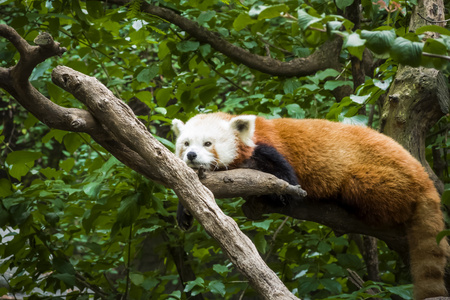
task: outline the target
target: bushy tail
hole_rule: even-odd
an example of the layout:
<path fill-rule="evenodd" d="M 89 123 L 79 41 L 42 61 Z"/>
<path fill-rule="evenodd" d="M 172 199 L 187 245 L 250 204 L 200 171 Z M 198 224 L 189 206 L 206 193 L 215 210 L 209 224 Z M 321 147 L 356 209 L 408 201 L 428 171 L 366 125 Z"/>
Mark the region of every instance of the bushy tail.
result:
<path fill-rule="evenodd" d="M 446 263 L 450 252 L 449 244 L 445 238 L 438 245 L 436 241 L 436 235 L 444 229 L 444 222 L 442 213 L 440 209 L 440 199 L 438 193 L 433 191 L 428 195 L 419 200 L 416 209 L 415 214 L 408 227 L 408 240 L 410 251 L 411 273 L 413 278 L 414 288 L 414 300 L 420 300 L 432 297 L 447 296 L 444 279 Z"/>

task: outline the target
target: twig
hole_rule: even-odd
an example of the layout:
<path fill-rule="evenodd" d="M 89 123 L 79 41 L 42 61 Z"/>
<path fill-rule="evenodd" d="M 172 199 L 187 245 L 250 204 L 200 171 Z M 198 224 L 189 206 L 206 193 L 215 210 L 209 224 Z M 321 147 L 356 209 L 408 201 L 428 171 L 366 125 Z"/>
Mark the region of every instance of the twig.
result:
<path fill-rule="evenodd" d="M 442 23 L 449 22 L 450 20 L 450 19 L 439 21 L 435 21 L 427 18 L 423 16 L 419 13 L 417 13 L 417 15 L 428 22 L 433 23 Z"/>
<path fill-rule="evenodd" d="M 424 52 L 423 51 L 422 55 L 425 56 L 436 58 L 438 58 L 450 61 L 450 56 L 441 55 L 435 54 Z"/>
<path fill-rule="evenodd" d="M 287 222 L 288 221 L 290 217 L 288 216 L 287 216 L 280 225 L 275 232 L 272 237 L 272 244 L 269 250 L 264 259 L 266 262 L 269 257 L 273 249 L 273 246 L 278 234 Z"/>
<path fill-rule="evenodd" d="M 271 47 L 280 51 L 285 54 L 289 55 L 290 56 L 295 56 L 295 54 L 294 53 L 277 46 L 269 42 L 260 36 L 259 39 L 265 44 Z M 260 32 L 259 35 L 262 35 Z"/>

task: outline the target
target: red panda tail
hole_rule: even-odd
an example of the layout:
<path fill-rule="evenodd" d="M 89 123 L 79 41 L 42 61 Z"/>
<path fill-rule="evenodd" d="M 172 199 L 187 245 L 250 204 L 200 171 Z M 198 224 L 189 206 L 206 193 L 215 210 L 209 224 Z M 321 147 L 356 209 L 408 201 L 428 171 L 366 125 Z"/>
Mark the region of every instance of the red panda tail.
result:
<path fill-rule="evenodd" d="M 419 300 L 434 297 L 447 295 L 444 279 L 446 263 L 450 253 L 449 245 L 446 239 L 442 239 L 438 246 L 435 236 L 444 229 L 444 223 L 440 206 L 440 197 L 434 190 L 431 195 L 422 197 L 418 202 L 415 213 L 410 222 L 407 235 L 410 251 L 411 272 L 414 284 L 414 299 Z"/>

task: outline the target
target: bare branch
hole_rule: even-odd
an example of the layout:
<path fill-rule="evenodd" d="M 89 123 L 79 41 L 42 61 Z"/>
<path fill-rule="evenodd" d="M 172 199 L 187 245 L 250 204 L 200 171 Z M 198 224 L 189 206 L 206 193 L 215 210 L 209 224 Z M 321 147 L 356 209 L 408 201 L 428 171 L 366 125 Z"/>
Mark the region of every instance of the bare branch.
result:
<path fill-rule="evenodd" d="M 219 172 L 208 172 L 200 177 L 201 182 L 213 192 L 216 198 L 222 198 L 241 197 L 265 195 L 269 194 L 290 195 L 298 199 L 303 199 L 307 193 L 299 186 L 293 186 L 286 182 L 270 174 L 250 169 L 236 169 L 232 170 Z"/>
<path fill-rule="evenodd" d="M 188 208 L 205 228 L 219 243 L 239 270 L 248 278 L 251 285 L 266 299 L 297 299 L 284 285 L 275 273 L 263 261 L 256 248 L 247 236 L 240 231 L 236 223 L 219 209 L 212 194 L 198 179 L 197 174 L 154 138 L 134 115 L 132 110 L 96 79 L 75 71 L 66 67 L 56 67 L 52 75 L 54 83 L 67 90 L 88 107 L 91 113 L 81 110 L 66 109 L 51 102 L 31 86 L 27 76 L 22 75 L 16 70 L 32 70 L 35 61 L 26 58 L 41 53 L 41 57 L 35 57 L 36 61 L 58 54 L 59 45 L 55 47 L 50 46 L 54 42 L 43 35 L 43 41 L 38 41 L 42 46 L 24 46 L 24 42 L 14 30 L 5 25 L 0 28 L 0 36 L 5 36 L 21 49 L 21 63 L 9 69 L 0 68 L 0 78 L 6 79 L 0 86 L 9 92 L 38 118 L 50 126 L 66 130 L 85 131 L 93 136 L 99 144 L 103 146 L 124 163 L 152 179 L 156 179 L 175 191 L 184 205 Z M 75 122 L 72 117 L 74 111 L 84 117 Z"/>
<path fill-rule="evenodd" d="M 339 56 L 342 44 L 342 38 L 336 37 L 326 42 L 311 55 L 305 58 L 298 58 L 285 62 L 266 56 L 262 56 L 254 54 L 227 41 L 215 32 L 212 32 L 192 21 L 178 14 L 174 11 L 160 6 L 153 6 L 144 1 L 141 8 L 145 12 L 163 19 L 177 26 L 202 43 L 210 44 L 214 49 L 222 53 L 233 60 L 254 69 L 270 75 L 290 77 L 297 76 L 297 77 L 310 75 L 315 73 L 320 70 L 339 67 Z M 127 5 L 131 1 L 125 0 L 113 0 L 107 2 L 122 5 Z"/>
<path fill-rule="evenodd" d="M 215 202 L 213 195 L 199 180 L 195 172 L 154 138 L 134 115 L 130 108 L 119 99 L 95 78 L 83 74 L 66 67 L 59 66 L 53 70 L 53 82 L 71 93 L 79 100 L 83 102 L 102 124 L 107 127 L 117 139 L 122 141 L 127 147 L 141 156 L 146 166 L 156 174 L 166 186 L 173 188 L 179 199 L 192 213 L 210 235 L 218 241 L 236 267 L 248 278 L 251 285 L 266 299 L 297 299 L 284 285 L 274 272 L 263 261 L 256 248 L 247 236 L 240 231 L 236 223 L 222 212 Z"/>
<path fill-rule="evenodd" d="M 205 178 L 201 178 L 202 183 L 210 189 L 217 198 L 228 198 L 240 196 L 244 197 L 256 195 L 261 195 L 273 193 L 293 195 L 295 200 L 284 206 L 272 206 L 250 198 L 242 208 L 247 217 L 251 219 L 262 219 L 264 214 L 278 213 L 298 219 L 311 221 L 326 225 L 334 230 L 337 235 L 349 233 L 356 233 L 368 235 L 376 237 L 386 242 L 390 248 L 398 252 L 402 257 L 407 258 L 408 247 L 406 239 L 406 232 L 404 226 L 399 226 L 388 228 L 378 228 L 370 226 L 363 222 L 355 216 L 336 204 L 331 202 L 319 202 L 308 200 L 306 193 L 298 186 L 291 186 L 285 182 L 269 174 L 263 173 L 259 171 L 247 169 L 237 169 L 228 171 L 214 172 L 207 173 Z"/>

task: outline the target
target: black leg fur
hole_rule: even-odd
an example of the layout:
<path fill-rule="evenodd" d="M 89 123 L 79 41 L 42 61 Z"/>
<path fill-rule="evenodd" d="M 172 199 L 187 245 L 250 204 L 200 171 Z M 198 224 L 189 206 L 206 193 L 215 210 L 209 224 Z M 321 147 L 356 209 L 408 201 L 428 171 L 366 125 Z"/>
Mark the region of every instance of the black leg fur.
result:
<path fill-rule="evenodd" d="M 187 230 L 192 226 L 193 222 L 193 218 L 191 214 L 185 209 L 183 205 L 179 202 L 178 204 L 177 213 L 177 222 L 179 227 L 184 230 Z"/>
<path fill-rule="evenodd" d="M 292 185 L 298 185 L 298 179 L 292 166 L 288 162 L 275 148 L 265 144 L 258 144 L 255 149 L 250 159 L 246 160 L 240 167 L 258 170 L 267 173 L 271 174 L 281 179 L 286 181 Z M 288 195 L 281 195 L 272 194 L 268 195 L 251 197 L 251 202 L 249 198 L 245 199 L 250 203 L 256 201 L 272 206 L 278 207 L 287 205 L 291 201 L 292 197 Z M 192 226 L 193 218 L 187 210 L 179 202 L 177 212 L 177 221 L 180 228 L 187 230 Z M 250 214 L 246 213 L 247 217 L 251 218 Z M 250 207 L 249 210 L 253 210 Z"/>
<path fill-rule="evenodd" d="M 292 185 L 298 185 L 299 183 L 294 169 L 289 163 L 274 147 L 264 144 L 258 144 L 253 153 L 250 159 L 249 159 L 240 167 L 253 169 L 268 173 L 288 182 Z M 267 195 L 256 197 L 258 201 L 262 201 L 273 206 L 287 205 L 292 198 L 292 196 L 271 194 L 272 195 Z"/>

